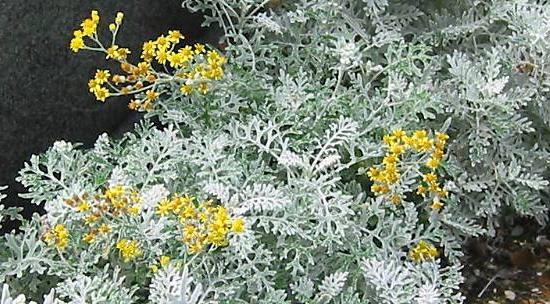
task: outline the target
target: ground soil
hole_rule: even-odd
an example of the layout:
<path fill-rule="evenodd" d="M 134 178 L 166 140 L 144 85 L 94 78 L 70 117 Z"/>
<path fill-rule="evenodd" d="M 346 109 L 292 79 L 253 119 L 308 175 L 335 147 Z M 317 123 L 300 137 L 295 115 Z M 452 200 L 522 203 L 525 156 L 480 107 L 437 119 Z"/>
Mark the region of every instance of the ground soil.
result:
<path fill-rule="evenodd" d="M 463 286 L 463 291 L 466 296 L 466 303 L 510 304 L 514 303 L 527 304 L 550 304 L 550 227 L 542 228 L 532 220 L 526 219 L 515 219 L 511 224 L 503 226 L 497 230 L 497 235 L 490 239 L 473 239 L 468 242 L 467 253 L 464 263 L 464 272 L 466 280 Z"/>

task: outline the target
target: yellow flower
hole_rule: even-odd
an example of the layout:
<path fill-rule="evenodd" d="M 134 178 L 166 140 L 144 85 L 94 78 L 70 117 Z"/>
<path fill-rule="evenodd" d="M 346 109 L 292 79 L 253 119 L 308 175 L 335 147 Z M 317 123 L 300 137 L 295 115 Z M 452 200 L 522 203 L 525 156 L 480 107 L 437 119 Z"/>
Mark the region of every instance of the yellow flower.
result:
<path fill-rule="evenodd" d="M 201 251 L 203 247 L 204 246 L 202 242 L 198 241 L 197 241 L 193 243 L 189 246 L 189 252 L 193 254 Z"/>
<path fill-rule="evenodd" d="M 90 209 L 90 204 L 85 201 L 81 201 L 79 205 L 76 208 L 77 211 L 80 212 L 84 212 Z"/>
<path fill-rule="evenodd" d="M 184 39 L 184 36 L 179 32 L 181 31 L 174 30 L 170 30 L 167 38 L 170 42 L 177 43 L 178 43 L 180 39 Z"/>
<path fill-rule="evenodd" d="M 66 247 L 68 240 L 69 234 L 67 230 L 64 225 L 60 224 L 56 224 L 50 231 L 48 231 L 44 237 L 45 241 L 49 243 L 53 243 L 56 247 L 60 249 L 64 249 Z"/>
<path fill-rule="evenodd" d="M 167 59 L 170 64 L 170 66 L 177 69 L 183 66 L 184 63 L 183 58 L 179 53 L 175 53 L 171 52 L 170 54 L 169 52 Z"/>
<path fill-rule="evenodd" d="M 186 46 L 184 47 L 179 49 L 177 54 L 181 56 L 182 63 L 183 61 L 184 63 L 192 60 L 193 58 L 193 52 L 190 46 Z"/>
<path fill-rule="evenodd" d="M 153 90 L 148 90 L 146 93 L 146 99 L 150 101 L 154 101 L 160 94 L 156 92 Z"/>
<path fill-rule="evenodd" d="M 208 92 L 208 86 L 205 82 L 201 82 L 201 84 L 200 82 L 197 89 L 200 93 L 205 94 Z"/>
<path fill-rule="evenodd" d="M 413 138 L 417 140 L 419 140 L 427 138 L 427 131 L 423 130 L 417 130 L 413 132 Z"/>
<path fill-rule="evenodd" d="M 102 84 L 108 81 L 108 80 L 110 76 L 110 72 L 107 70 L 97 70 L 95 74 L 95 80 L 97 84 Z"/>
<path fill-rule="evenodd" d="M 157 206 L 156 214 L 160 216 L 165 216 L 171 211 L 172 207 L 171 203 L 168 199 L 164 199 L 160 201 Z"/>
<path fill-rule="evenodd" d="M 134 215 L 134 216 L 138 214 L 140 210 L 140 208 L 139 204 L 134 204 L 133 206 L 127 209 L 127 211 L 130 215 Z"/>
<path fill-rule="evenodd" d="M 117 56 L 117 51 L 119 47 L 118 45 L 113 45 L 107 49 L 106 52 L 107 54 L 106 59 L 113 58 L 114 60 Z"/>
<path fill-rule="evenodd" d="M 423 240 L 420 240 L 409 252 L 409 256 L 411 260 L 417 263 L 422 262 L 433 259 L 434 258 L 438 256 L 439 254 L 436 248 L 431 244 Z"/>
<path fill-rule="evenodd" d="M 422 196 L 425 197 L 426 193 L 426 188 L 422 185 L 418 185 L 417 188 L 416 194 L 417 192 L 417 194 Z"/>
<path fill-rule="evenodd" d="M 82 239 L 82 240 L 87 243 L 91 243 L 94 241 L 96 234 L 94 232 L 90 232 L 85 234 L 84 235 Z"/>
<path fill-rule="evenodd" d="M 205 46 L 203 44 L 199 43 L 195 43 L 194 46 L 194 53 L 197 54 L 205 53 L 206 51 Z"/>
<path fill-rule="evenodd" d="M 156 39 L 155 43 L 158 50 L 166 51 L 170 46 L 170 41 L 167 37 L 161 36 L 160 36 Z"/>
<path fill-rule="evenodd" d="M 120 25 L 122 22 L 124 15 L 122 12 L 118 12 L 115 19 L 115 23 L 118 25 Z"/>
<path fill-rule="evenodd" d="M 441 142 L 444 143 L 449 139 L 449 136 L 447 134 L 439 132 L 436 132 L 435 135 L 436 135 L 436 139 Z"/>
<path fill-rule="evenodd" d="M 146 62 L 139 62 L 134 72 L 136 75 L 145 76 L 149 71 L 150 67 L 150 63 Z"/>
<path fill-rule="evenodd" d="M 94 222 L 98 219 L 98 216 L 95 214 L 92 214 L 88 215 L 88 216 L 84 218 L 85 224 L 89 225 L 90 224 Z"/>
<path fill-rule="evenodd" d="M 385 185 L 375 184 L 371 186 L 371 191 L 377 195 L 383 194 L 389 192 L 389 189 L 387 185 Z"/>
<path fill-rule="evenodd" d="M 393 194 L 389 196 L 389 200 L 394 204 L 399 204 L 401 201 L 401 197 L 399 195 Z"/>
<path fill-rule="evenodd" d="M 231 227 L 231 231 L 235 233 L 242 233 L 244 230 L 244 220 L 240 218 L 237 218 L 232 221 Z"/>
<path fill-rule="evenodd" d="M 397 156 L 404 153 L 405 151 L 405 149 L 403 145 L 395 144 L 393 144 L 389 146 L 389 151 L 393 154 Z"/>
<path fill-rule="evenodd" d="M 438 197 L 434 198 L 432 203 L 430 207 L 431 207 L 432 210 L 437 211 L 441 209 L 444 205 L 443 204 L 440 200 L 441 199 L 437 198 Z"/>
<path fill-rule="evenodd" d="M 448 191 L 445 189 L 438 187 L 440 188 L 436 189 L 437 195 L 442 198 L 444 198 L 448 196 Z"/>
<path fill-rule="evenodd" d="M 156 273 L 158 270 L 158 266 L 156 265 L 150 265 L 149 268 L 152 273 Z"/>
<path fill-rule="evenodd" d="M 138 246 L 138 242 L 135 240 L 133 240 L 122 239 L 117 242 L 116 247 L 119 251 L 124 261 L 124 262 L 128 262 L 133 259 L 137 257 L 142 255 L 142 252 Z"/>
<path fill-rule="evenodd" d="M 405 132 L 401 129 L 396 129 L 392 132 L 392 136 L 399 140 L 403 140 L 401 139 L 406 136 L 406 132 Z"/>
<path fill-rule="evenodd" d="M 399 172 L 394 168 L 396 167 L 388 167 L 383 171 L 381 173 L 382 177 L 385 182 L 389 184 L 393 184 L 397 183 L 400 177 L 400 176 Z"/>
<path fill-rule="evenodd" d="M 110 232 L 111 230 L 112 229 L 108 225 L 104 223 L 99 226 L 98 231 L 103 234 L 106 234 Z"/>
<path fill-rule="evenodd" d="M 439 165 L 439 160 L 436 158 L 432 157 L 428 159 L 425 164 L 427 167 L 433 170 L 435 170 Z"/>
<path fill-rule="evenodd" d="M 437 148 L 433 150 L 432 157 L 439 160 L 443 157 L 443 149 Z"/>
<path fill-rule="evenodd" d="M 100 88 L 100 85 L 98 84 L 96 79 L 90 79 L 88 83 L 89 91 L 89 92 L 93 93 L 94 92 L 99 88 Z"/>
<path fill-rule="evenodd" d="M 168 256 L 161 256 L 159 260 L 160 264 L 162 267 L 166 267 L 169 263 L 170 261 L 170 257 Z"/>
<path fill-rule="evenodd" d="M 85 47 L 85 45 L 82 37 L 74 37 L 70 42 L 70 49 L 74 52 L 76 53 L 81 49 Z"/>
<path fill-rule="evenodd" d="M 437 176 L 433 173 L 428 173 L 424 175 L 423 176 L 423 181 L 429 184 L 433 184 L 437 182 Z"/>
<path fill-rule="evenodd" d="M 99 87 L 95 89 L 94 93 L 97 100 L 100 101 L 105 102 L 106 98 L 107 98 L 111 95 L 110 94 L 109 90 L 103 87 Z"/>
<path fill-rule="evenodd" d="M 191 93 L 192 91 L 192 86 L 190 85 L 185 84 L 180 87 L 180 92 L 185 95 L 187 95 Z"/>
<path fill-rule="evenodd" d="M 372 167 L 368 169 L 367 174 L 367 175 L 371 181 L 377 181 L 379 182 L 383 180 L 380 169 L 373 167 Z"/>
<path fill-rule="evenodd" d="M 123 195 L 124 191 L 124 189 L 122 185 L 116 185 L 110 188 L 109 188 L 104 192 L 103 197 L 109 200 L 114 200 L 118 199 Z"/>
<path fill-rule="evenodd" d="M 92 10 L 91 13 L 91 17 L 94 22 L 98 23 L 100 19 L 99 15 L 97 10 Z"/>
<path fill-rule="evenodd" d="M 86 19 L 81 23 L 83 36 L 90 37 L 91 37 L 96 33 L 97 27 L 97 22 L 91 19 Z"/>
<path fill-rule="evenodd" d="M 156 53 L 156 43 L 152 41 L 148 41 L 143 44 L 141 57 L 144 61 L 149 62 L 155 57 Z"/>
<path fill-rule="evenodd" d="M 121 48 L 117 45 L 113 45 L 107 49 L 106 52 L 107 54 L 106 59 L 110 59 L 111 58 L 118 61 L 125 60 L 127 56 L 131 52 L 126 48 Z"/>
<path fill-rule="evenodd" d="M 399 158 L 394 154 L 386 154 L 386 155 L 383 159 L 383 164 L 387 166 L 395 165 L 399 160 Z"/>
<path fill-rule="evenodd" d="M 207 54 L 207 62 L 210 64 L 224 65 L 227 61 L 227 59 L 219 54 L 218 52 L 214 51 L 208 51 Z"/>
<path fill-rule="evenodd" d="M 109 29 L 112 33 L 113 32 L 115 31 L 117 27 L 116 24 L 112 23 L 110 24 L 109 25 Z"/>
<path fill-rule="evenodd" d="M 169 55 L 165 50 L 161 50 L 159 49 L 156 54 L 156 59 L 159 64 L 163 64 L 164 65 L 168 59 L 168 55 Z"/>
<path fill-rule="evenodd" d="M 397 138 L 395 136 L 391 135 L 384 135 L 383 137 L 383 141 L 385 145 L 389 146 L 395 144 L 396 144 Z"/>

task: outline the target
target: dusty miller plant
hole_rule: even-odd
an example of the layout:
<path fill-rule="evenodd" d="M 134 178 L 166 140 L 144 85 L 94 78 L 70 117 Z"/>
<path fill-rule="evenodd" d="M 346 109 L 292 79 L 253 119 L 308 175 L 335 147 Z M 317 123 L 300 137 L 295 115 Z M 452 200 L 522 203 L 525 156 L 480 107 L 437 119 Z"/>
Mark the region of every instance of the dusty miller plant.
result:
<path fill-rule="evenodd" d="M 548 176 L 550 119 L 549 80 L 550 5 L 532 1 L 488 1 L 460 0 L 448 5 L 443 1 L 339 0 L 280 1 L 272 0 L 185 0 L 183 7 L 206 14 L 205 25 L 218 25 L 224 32 L 220 50 L 228 60 L 223 77 L 212 84 L 206 94 L 181 95 L 176 84 L 163 84 L 164 92 L 148 109 L 142 122 L 118 141 L 101 134 L 92 150 L 84 150 L 71 143 L 57 142 L 44 154 L 32 157 L 20 173 L 19 181 L 29 189 L 22 196 L 46 207 L 46 215 L 28 220 L 20 233 L 7 234 L 0 244 L 0 281 L 6 283 L 1 303 L 15 303 L 8 289 L 37 300 L 48 294 L 48 303 L 321 303 L 462 303 L 460 291 L 462 245 L 466 236 L 493 235 L 501 215 L 511 212 L 532 218 L 544 226 L 548 220 Z M 392 191 L 400 194 L 398 202 L 372 192 L 367 170 L 380 164 L 387 150 L 384 136 L 397 130 L 445 132 L 449 138 L 437 173 L 447 194 L 439 206 L 418 195 L 415 188 L 424 173 L 417 165 L 425 160 L 413 152 Z M 177 221 L 159 215 L 159 205 L 176 193 L 186 193 L 226 208 L 230 216 L 245 219 L 244 232 L 230 235 L 228 244 L 192 254 L 179 240 Z M 140 213 L 115 220 L 101 242 L 83 243 L 82 217 L 66 199 L 77 196 L 107 196 L 105 190 L 121 184 L 140 195 Z M 117 251 L 119 240 L 138 239 L 138 249 L 129 245 Z M 58 248 L 47 243 L 48 231 L 56 231 Z M 158 118 L 163 126 L 154 126 L 149 119 Z M 165 265 L 157 266 L 159 257 L 167 257 Z M 68 246 L 60 241 L 67 232 Z"/>

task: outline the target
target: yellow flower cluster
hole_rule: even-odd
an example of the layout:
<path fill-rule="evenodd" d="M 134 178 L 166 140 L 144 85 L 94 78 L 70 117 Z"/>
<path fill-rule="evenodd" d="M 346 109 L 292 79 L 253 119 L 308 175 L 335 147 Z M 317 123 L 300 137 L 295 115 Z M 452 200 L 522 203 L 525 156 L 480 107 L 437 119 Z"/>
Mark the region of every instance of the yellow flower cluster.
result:
<path fill-rule="evenodd" d="M 89 90 L 92 94 L 93 93 L 98 101 L 102 101 L 104 102 L 110 95 L 110 93 L 108 89 L 102 86 L 104 83 L 108 82 L 108 78 L 110 77 L 110 72 L 107 70 L 97 70 L 94 78 L 92 79 L 88 82 Z"/>
<path fill-rule="evenodd" d="M 133 259 L 137 257 L 142 255 L 142 252 L 138 245 L 138 244 L 137 240 L 132 240 L 122 239 L 117 242 L 116 247 L 119 251 L 120 254 L 124 261 L 124 262 L 128 262 Z"/>
<path fill-rule="evenodd" d="M 142 61 L 133 65 L 126 60 L 131 50 L 115 45 L 116 35 L 122 22 L 123 14 L 118 13 L 114 23 L 108 25 L 113 37 L 110 47 L 105 48 L 98 39 L 96 32 L 99 19 L 97 11 L 92 11 L 92 19 L 86 19 L 82 25 L 82 30 L 76 31 L 70 46 L 72 50 L 76 52 L 81 49 L 87 49 L 106 53 L 106 59 L 112 59 L 118 61 L 123 74 L 114 74 L 110 79 L 111 73 L 107 70 L 98 70 L 94 78 L 89 81 L 88 85 L 90 92 L 94 94 L 97 100 L 103 102 L 111 96 L 134 95 L 134 99 L 129 102 L 129 108 L 135 110 L 149 110 L 152 104 L 164 91 L 162 85 L 168 83 L 177 84 L 180 94 L 187 95 L 195 90 L 203 94 L 209 91 L 209 81 L 218 80 L 224 75 L 223 65 L 227 63 L 227 59 L 214 50 L 208 51 L 203 44 L 197 43 L 191 46 L 176 47 L 185 38 L 179 31 L 173 30 L 143 44 L 141 55 Z M 98 46 L 90 48 L 84 44 L 84 37 L 88 37 Z M 155 65 L 160 67 L 159 71 L 155 70 Z M 168 72 L 168 67 L 172 68 L 173 72 Z"/>
<path fill-rule="evenodd" d="M 87 243 L 92 243 L 98 235 L 107 235 L 111 230 L 109 222 L 115 218 L 125 215 L 135 216 L 141 211 L 140 202 L 140 198 L 137 192 L 120 185 L 117 185 L 105 190 L 104 194 L 91 197 L 86 193 L 81 196 L 74 196 L 63 201 L 83 216 L 83 220 L 90 230 L 83 236 L 82 240 Z"/>
<path fill-rule="evenodd" d="M 433 259 L 439 255 L 439 254 L 435 246 L 423 240 L 420 240 L 414 247 L 410 249 L 409 254 L 410 259 L 415 262 L 418 263 Z"/>
<path fill-rule="evenodd" d="M 67 245 L 69 235 L 68 231 L 64 225 L 60 224 L 56 224 L 52 229 L 45 233 L 44 237 L 44 241 L 55 246 L 60 249 L 64 249 Z"/>
<path fill-rule="evenodd" d="M 227 234 L 231 232 L 240 233 L 244 231 L 244 220 L 239 218 L 235 219 L 230 218 L 226 209 L 222 206 L 214 206 L 212 201 L 205 201 L 201 203 L 195 202 L 195 197 L 175 195 L 169 198 L 163 200 L 156 206 L 156 213 L 160 216 L 174 216 L 182 226 L 182 241 L 187 246 L 189 253 L 197 253 L 203 250 L 203 248 L 209 245 L 218 246 L 228 246 Z"/>
<path fill-rule="evenodd" d="M 434 140 L 429 138 L 426 130 L 414 130 L 411 135 L 401 129 L 397 129 L 390 134 L 384 136 L 383 139 L 387 152 L 383 158 L 381 167 L 372 167 L 368 169 L 367 174 L 370 180 L 374 182 L 370 190 L 377 195 L 386 195 L 391 202 L 398 203 L 401 201 L 401 196 L 396 193 L 392 193 L 392 185 L 397 184 L 401 175 L 398 166 L 402 156 L 408 149 L 417 152 L 430 153 L 428 158 L 423 165 L 431 171 L 423 175 L 423 181 L 417 188 L 417 194 L 421 195 L 425 197 L 428 190 L 435 197 L 431 208 L 438 211 L 443 206 L 440 199 L 447 196 L 447 192 L 439 185 L 435 171 L 438 167 L 443 156 L 445 144 L 449 137 L 446 133 L 436 132 Z"/>
<path fill-rule="evenodd" d="M 70 49 L 75 53 L 82 49 L 86 48 L 84 41 L 84 37 L 89 37 L 91 38 L 96 36 L 97 28 L 98 23 L 100 18 L 97 11 L 93 10 L 91 13 L 91 17 L 84 20 L 81 24 L 81 29 L 74 31 L 72 40 L 70 42 Z"/>

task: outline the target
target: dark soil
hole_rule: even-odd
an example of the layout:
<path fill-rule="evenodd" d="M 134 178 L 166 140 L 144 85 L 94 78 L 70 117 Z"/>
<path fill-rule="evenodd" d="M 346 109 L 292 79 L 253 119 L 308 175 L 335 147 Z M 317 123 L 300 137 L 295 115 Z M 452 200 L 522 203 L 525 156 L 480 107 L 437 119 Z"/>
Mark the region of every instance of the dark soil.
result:
<path fill-rule="evenodd" d="M 466 296 L 466 303 L 479 304 L 483 303 L 496 304 L 510 304 L 514 303 L 527 304 L 545 304 L 550 302 L 550 227 L 542 228 L 529 219 L 516 219 L 511 223 L 503 226 L 497 231 L 497 235 L 489 240 L 485 239 L 479 239 L 471 240 L 468 244 L 467 257 L 464 262 L 464 272 L 466 279 L 463 290 Z"/>

